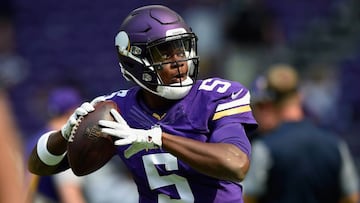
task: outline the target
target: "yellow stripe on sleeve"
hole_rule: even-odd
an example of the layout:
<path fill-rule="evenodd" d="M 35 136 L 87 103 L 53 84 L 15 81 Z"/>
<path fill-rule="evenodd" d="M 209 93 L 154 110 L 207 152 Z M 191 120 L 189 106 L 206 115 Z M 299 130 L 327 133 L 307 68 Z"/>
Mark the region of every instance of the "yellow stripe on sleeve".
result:
<path fill-rule="evenodd" d="M 216 120 L 226 116 L 235 115 L 233 114 L 238 114 L 251 111 L 251 109 L 250 105 L 244 105 L 246 106 L 242 106 L 235 108 L 229 109 L 215 113 L 212 119 L 212 120 Z"/>

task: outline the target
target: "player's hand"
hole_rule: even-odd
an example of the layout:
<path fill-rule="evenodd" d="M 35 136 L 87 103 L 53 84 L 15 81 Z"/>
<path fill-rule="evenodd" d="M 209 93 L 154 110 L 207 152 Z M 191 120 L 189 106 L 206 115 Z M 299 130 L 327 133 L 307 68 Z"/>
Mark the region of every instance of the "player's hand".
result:
<path fill-rule="evenodd" d="M 80 107 L 76 108 L 72 115 L 69 118 L 65 125 L 63 125 L 61 129 L 61 133 L 64 138 L 64 139 L 68 141 L 73 127 L 76 125 L 80 116 L 85 116 L 90 112 L 94 111 L 95 110 L 94 105 L 99 102 L 101 101 L 105 101 L 105 98 L 102 96 L 100 96 L 91 101 L 90 103 L 88 102 L 83 103 Z"/>
<path fill-rule="evenodd" d="M 119 146 L 131 144 L 131 145 L 125 152 L 125 157 L 128 158 L 140 151 L 146 149 L 153 149 L 158 148 L 162 146 L 162 142 L 161 138 L 162 134 L 161 126 L 155 126 L 148 130 L 131 128 L 119 113 L 115 109 L 111 109 L 111 113 L 116 121 L 99 120 L 99 125 L 103 126 L 102 132 L 121 139 L 115 140 L 114 144 Z"/>

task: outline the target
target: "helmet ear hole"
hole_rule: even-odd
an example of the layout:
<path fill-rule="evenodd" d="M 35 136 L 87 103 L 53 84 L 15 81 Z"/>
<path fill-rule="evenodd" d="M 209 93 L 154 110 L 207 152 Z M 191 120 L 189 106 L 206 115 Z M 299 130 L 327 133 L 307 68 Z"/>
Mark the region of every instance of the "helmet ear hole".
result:
<path fill-rule="evenodd" d="M 116 35 L 115 40 L 115 45 L 117 48 L 119 52 L 123 52 L 124 50 L 128 50 L 130 46 L 130 41 L 128 36 L 126 32 L 122 31 L 121 31 Z"/>

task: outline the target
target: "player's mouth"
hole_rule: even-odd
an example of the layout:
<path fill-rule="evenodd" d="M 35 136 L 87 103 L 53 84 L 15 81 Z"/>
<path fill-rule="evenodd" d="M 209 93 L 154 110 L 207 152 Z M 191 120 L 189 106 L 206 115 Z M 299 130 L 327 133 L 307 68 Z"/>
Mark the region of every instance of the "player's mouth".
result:
<path fill-rule="evenodd" d="M 185 73 L 181 73 L 183 74 L 178 74 L 173 77 L 171 81 L 173 83 L 180 83 L 186 79 L 187 78 L 187 74 Z"/>

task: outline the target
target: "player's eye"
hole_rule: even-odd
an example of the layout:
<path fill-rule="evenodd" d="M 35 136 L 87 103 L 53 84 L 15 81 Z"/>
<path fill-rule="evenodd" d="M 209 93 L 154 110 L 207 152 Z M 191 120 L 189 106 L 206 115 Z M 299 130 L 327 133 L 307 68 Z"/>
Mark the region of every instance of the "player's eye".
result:
<path fill-rule="evenodd" d="M 185 52 L 182 50 L 177 50 L 179 51 L 175 52 L 175 55 L 180 58 L 184 58 L 185 56 Z"/>
<path fill-rule="evenodd" d="M 153 63 L 158 63 L 169 62 L 174 55 L 177 59 L 184 59 L 186 56 L 186 51 L 189 46 L 189 40 L 173 40 L 175 41 L 171 41 L 160 44 L 157 45 L 149 48 L 149 51 L 150 57 Z"/>
<path fill-rule="evenodd" d="M 161 56 L 161 60 L 164 61 L 169 60 L 174 56 L 178 57 L 179 58 L 183 58 L 185 57 L 185 53 L 184 51 L 180 49 L 175 49 L 177 50 L 173 50 L 167 53 L 163 53 Z"/>
<path fill-rule="evenodd" d="M 165 53 L 161 55 L 161 61 L 167 60 L 171 58 L 171 55 L 166 53 Z"/>

